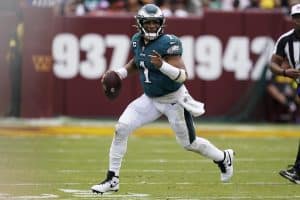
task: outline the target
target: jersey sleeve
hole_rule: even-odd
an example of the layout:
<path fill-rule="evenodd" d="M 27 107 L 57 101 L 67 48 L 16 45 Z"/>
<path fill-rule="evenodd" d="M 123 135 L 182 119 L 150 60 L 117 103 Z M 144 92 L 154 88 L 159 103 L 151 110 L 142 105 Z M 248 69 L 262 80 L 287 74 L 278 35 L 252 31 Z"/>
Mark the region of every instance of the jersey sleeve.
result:
<path fill-rule="evenodd" d="M 174 35 L 166 35 L 164 36 L 165 38 L 163 44 L 163 56 L 170 56 L 174 55 L 174 56 L 178 55 L 181 56 L 183 51 L 182 46 L 182 44 L 178 37 L 177 37 Z"/>
<path fill-rule="evenodd" d="M 285 48 L 285 44 L 286 46 L 287 40 L 285 38 L 281 37 L 276 41 L 276 43 L 273 51 L 273 55 L 274 54 L 278 55 L 284 58 L 286 57 L 286 54 L 284 50 Z"/>

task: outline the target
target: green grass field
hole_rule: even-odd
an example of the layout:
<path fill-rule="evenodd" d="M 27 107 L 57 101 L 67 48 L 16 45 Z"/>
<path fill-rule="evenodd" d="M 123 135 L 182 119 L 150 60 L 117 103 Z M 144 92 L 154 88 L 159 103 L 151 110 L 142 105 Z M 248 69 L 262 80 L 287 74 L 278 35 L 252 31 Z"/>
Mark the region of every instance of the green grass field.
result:
<path fill-rule="evenodd" d="M 176 142 L 175 137 L 165 136 L 131 136 L 128 144 L 128 150 L 122 166 L 120 179 L 121 183 L 119 192 L 102 195 L 93 194 L 90 190 L 90 186 L 104 179 L 108 164 L 108 153 L 112 136 L 86 135 L 21 135 L 15 134 L 11 135 L 4 134 L 0 135 L 0 199 L 124 199 L 128 200 L 133 199 L 149 200 L 156 199 L 190 199 L 202 199 L 206 200 L 217 199 L 300 199 L 300 187 L 282 178 L 277 174 L 279 170 L 294 162 L 298 143 L 298 139 L 294 137 L 237 137 L 211 136 L 207 137 L 211 142 L 222 149 L 230 147 L 236 151 L 235 172 L 232 182 L 224 184 L 219 181 L 219 169 L 209 160 L 194 153 L 183 150 Z"/>

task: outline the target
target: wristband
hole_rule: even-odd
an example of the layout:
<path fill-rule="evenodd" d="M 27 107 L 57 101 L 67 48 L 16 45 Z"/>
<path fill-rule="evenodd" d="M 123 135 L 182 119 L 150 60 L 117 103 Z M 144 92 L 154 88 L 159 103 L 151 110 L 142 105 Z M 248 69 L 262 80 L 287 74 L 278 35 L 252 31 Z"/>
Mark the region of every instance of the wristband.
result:
<path fill-rule="evenodd" d="M 164 74 L 168 76 L 168 77 L 176 82 L 181 83 L 182 83 L 187 79 L 187 75 L 185 70 L 184 69 L 180 69 L 175 67 L 168 63 L 164 61 L 163 62 L 163 63 L 159 70 Z"/>
<path fill-rule="evenodd" d="M 160 69 L 159 69 L 163 74 L 167 75 L 170 79 L 175 80 L 180 74 L 181 73 L 179 69 L 175 67 L 164 61 L 163 62 L 163 63 Z"/>
<path fill-rule="evenodd" d="M 121 68 L 114 70 L 120 77 L 121 79 L 125 79 L 128 75 L 128 72 L 126 68 L 122 67 Z"/>
<path fill-rule="evenodd" d="M 283 76 L 286 76 L 286 69 L 283 69 L 283 73 L 282 71 Z"/>

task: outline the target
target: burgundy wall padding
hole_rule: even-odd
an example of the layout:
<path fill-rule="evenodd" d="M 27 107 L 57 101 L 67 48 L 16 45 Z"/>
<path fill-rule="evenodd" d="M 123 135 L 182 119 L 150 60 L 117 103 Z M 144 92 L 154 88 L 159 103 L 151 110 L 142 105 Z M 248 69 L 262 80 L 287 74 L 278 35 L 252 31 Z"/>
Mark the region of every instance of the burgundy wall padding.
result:
<path fill-rule="evenodd" d="M 8 112 L 8 108 L 10 104 L 11 87 L 10 76 L 10 69 L 6 59 L 6 55 L 8 51 L 9 47 L 9 40 L 12 35 L 16 32 L 17 23 L 16 21 L 16 17 L 15 13 L 3 12 L 1 12 L 0 15 L 0 69 L 0 115 L 2 115 Z"/>
<path fill-rule="evenodd" d="M 33 62 L 33 56 L 51 55 L 51 51 L 53 32 L 53 23 L 52 10 L 45 8 L 29 8 L 24 10 L 24 22 L 25 26 L 24 39 L 23 58 L 22 75 L 22 104 L 21 108 L 23 117 L 43 117 L 52 116 L 54 113 L 54 94 L 53 90 L 54 84 L 54 76 L 52 71 L 46 72 L 39 72 L 37 71 Z"/>
<path fill-rule="evenodd" d="M 105 37 L 108 34 L 121 34 L 130 37 L 135 33 L 136 29 L 132 26 L 135 22 L 132 16 L 122 17 L 114 17 L 110 16 L 102 17 L 53 17 L 51 11 L 36 9 L 25 9 L 25 42 L 23 66 L 23 89 L 22 116 L 27 117 L 38 117 L 62 115 L 85 117 L 114 117 L 120 115 L 128 103 L 138 96 L 142 93 L 137 76 L 127 79 L 123 83 L 123 88 L 120 97 L 114 101 L 108 101 L 103 94 L 100 83 L 100 78 L 96 80 L 86 79 L 79 75 L 71 79 L 60 79 L 54 76 L 53 71 L 47 73 L 37 72 L 34 68 L 32 61 L 32 55 L 51 55 L 52 41 L 55 36 L 61 33 L 70 33 L 74 35 L 79 39 L 84 35 L 91 33 L 95 33 Z M 290 22 L 285 16 L 279 13 L 269 12 L 223 12 L 209 11 L 204 13 L 204 17 L 178 18 L 167 18 L 167 24 L 165 32 L 174 34 L 178 36 L 191 36 L 196 39 L 204 35 L 212 35 L 221 40 L 223 55 L 229 39 L 233 36 L 240 36 L 249 38 L 251 43 L 252 39 L 259 36 L 269 36 L 275 40 L 277 39 L 279 35 L 291 27 Z M 254 82 L 250 80 L 246 80 L 240 81 L 235 79 L 234 73 L 223 69 L 222 76 L 215 80 L 210 81 L 204 80 L 200 80 L 197 76 L 186 83 L 191 93 L 195 98 L 205 102 L 207 111 L 206 116 L 217 116 L 229 112 Z M 111 50 L 107 49 L 105 55 L 108 66 L 111 56 Z M 250 54 L 251 60 L 257 59 L 257 55 Z M 127 60 L 131 58 L 132 54 L 129 54 Z"/>

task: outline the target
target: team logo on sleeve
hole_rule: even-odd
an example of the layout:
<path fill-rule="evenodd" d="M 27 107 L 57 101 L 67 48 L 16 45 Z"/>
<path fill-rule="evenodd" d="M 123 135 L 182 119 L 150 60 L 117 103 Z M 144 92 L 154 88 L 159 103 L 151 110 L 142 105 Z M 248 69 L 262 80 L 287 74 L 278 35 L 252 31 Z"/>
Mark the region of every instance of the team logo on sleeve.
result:
<path fill-rule="evenodd" d="M 180 52 L 180 46 L 178 45 L 174 45 L 170 47 L 169 47 L 167 51 L 168 54 L 179 54 Z"/>

